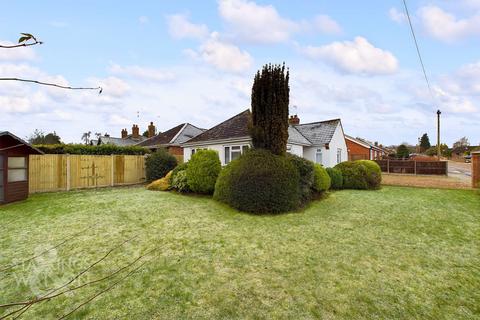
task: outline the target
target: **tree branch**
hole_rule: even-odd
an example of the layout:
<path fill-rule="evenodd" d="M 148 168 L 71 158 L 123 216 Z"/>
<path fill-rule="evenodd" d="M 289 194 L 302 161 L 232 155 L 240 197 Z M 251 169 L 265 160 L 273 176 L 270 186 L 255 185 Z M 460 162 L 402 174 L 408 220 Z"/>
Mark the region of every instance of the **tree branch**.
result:
<path fill-rule="evenodd" d="M 44 42 L 35 40 L 35 42 L 31 43 L 24 43 L 12 45 L 0 45 L 0 48 L 8 49 L 12 48 L 25 47 L 31 46 L 44 44 L 42 43 Z"/>
<path fill-rule="evenodd" d="M 103 90 L 103 88 L 99 86 L 97 87 L 77 87 L 65 86 L 52 83 L 44 82 L 35 80 L 16 78 L 0 78 L 1 81 L 18 81 L 32 83 L 48 86 L 51 86 L 64 89 L 77 90 L 99 90 L 99 94 L 101 94 Z"/>

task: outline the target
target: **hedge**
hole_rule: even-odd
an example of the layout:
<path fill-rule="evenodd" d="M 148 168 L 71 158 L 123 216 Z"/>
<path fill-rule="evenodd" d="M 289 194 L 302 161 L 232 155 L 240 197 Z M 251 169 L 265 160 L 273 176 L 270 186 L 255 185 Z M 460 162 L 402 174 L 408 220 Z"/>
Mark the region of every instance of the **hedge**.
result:
<path fill-rule="evenodd" d="M 266 150 L 258 149 L 254 149 L 242 155 L 240 158 L 230 162 L 221 172 L 216 183 L 215 188 L 214 198 L 219 201 L 223 202 L 239 210 L 254 213 L 275 213 L 286 212 L 298 208 L 300 201 L 300 194 L 299 190 L 300 178 L 298 171 L 294 165 L 284 156 L 275 155 Z"/>
<path fill-rule="evenodd" d="M 286 158 L 294 165 L 297 170 L 299 174 L 299 189 L 301 202 L 305 203 L 312 199 L 312 193 L 314 182 L 314 163 L 302 157 L 295 155 L 286 153 Z"/>
<path fill-rule="evenodd" d="M 375 162 L 368 160 L 360 160 L 356 161 L 350 161 L 342 162 L 334 167 L 342 172 L 343 180 L 343 189 L 376 189 L 380 188 L 381 177 L 381 173 L 380 168 Z"/>
<path fill-rule="evenodd" d="M 90 145 L 78 144 L 55 144 L 53 145 L 33 145 L 38 149 L 47 154 L 70 154 L 93 155 L 113 155 L 111 154 L 120 155 L 143 155 L 151 152 L 146 148 L 138 146 L 119 146 L 107 144 L 95 146 Z"/>
<path fill-rule="evenodd" d="M 217 178 L 221 170 L 221 165 L 217 151 L 211 150 L 199 150 L 194 154 L 192 156 L 186 170 L 187 178 L 189 187 L 193 192 L 203 194 L 212 194 L 214 191 Z"/>
<path fill-rule="evenodd" d="M 165 149 L 161 148 L 147 157 L 145 162 L 146 170 L 146 177 L 147 181 L 151 181 L 159 179 L 164 177 L 167 173 L 175 168 L 177 164 L 177 161 L 175 157 L 167 152 Z"/>
<path fill-rule="evenodd" d="M 322 192 L 326 191 L 330 189 L 331 181 L 330 177 L 327 172 L 325 168 L 319 164 L 315 164 L 314 167 L 314 180 L 313 189 L 317 192 Z"/>
<path fill-rule="evenodd" d="M 367 170 L 367 174 L 366 174 L 365 178 L 367 182 L 369 189 L 379 189 L 381 184 L 382 175 L 380 166 L 374 161 L 368 160 L 358 160 L 355 162 L 365 166 Z"/>
<path fill-rule="evenodd" d="M 329 175 L 331 179 L 331 189 L 335 189 L 337 190 L 342 189 L 343 185 L 343 178 L 342 173 L 339 169 L 333 168 L 326 168 L 326 170 Z"/>

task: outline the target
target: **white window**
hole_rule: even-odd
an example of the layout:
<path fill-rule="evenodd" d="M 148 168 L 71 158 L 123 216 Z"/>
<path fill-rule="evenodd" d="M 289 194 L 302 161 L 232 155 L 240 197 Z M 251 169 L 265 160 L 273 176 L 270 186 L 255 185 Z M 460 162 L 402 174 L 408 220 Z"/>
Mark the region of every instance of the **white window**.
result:
<path fill-rule="evenodd" d="M 194 155 L 196 151 L 196 150 L 192 148 L 191 151 L 191 155 Z"/>
<path fill-rule="evenodd" d="M 322 149 L 316 149 L 315 160 L 316 163 L 321 164 L 323 163 L 323 160 Z"/>
<path fill-rule="evenodd" d="M 337 164 L 342 162 L 342 150 L 343 149 L 339 148 L 337 150 Z"/>
<path fill-rule="evenodd" d="M 245 152 L 249 149 L 249 145 L 241 145 L 243 146 L 238 145 L 236 146 L 230 146 L 224 147 L 225 155 L 225 164 L 227 164 L 231 161 L 236 159 L 240 157 L 241 154 Z"/>
<path fill-rule="evenodd" d="M 12 182 L 25 181 L 27 180 L 27 158 L 25 157 L 8 157 L 8 182 Z"/>

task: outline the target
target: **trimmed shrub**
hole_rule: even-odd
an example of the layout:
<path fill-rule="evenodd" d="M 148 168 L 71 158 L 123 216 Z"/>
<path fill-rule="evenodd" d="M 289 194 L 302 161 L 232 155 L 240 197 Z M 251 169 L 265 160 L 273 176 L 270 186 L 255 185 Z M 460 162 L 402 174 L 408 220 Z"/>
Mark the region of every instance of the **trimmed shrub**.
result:
<path fill-rule="evenodd" d="M 300 199 L 302 203 L 305 203 L 311 199 L 312 195 L 312 191 L 314 183 L 314 164 L 313 162 L 301 157 L 287 153 L 286 156 L 289 161 L 294 165 L 297 170 L 299 174 L 299 183 Z"/>
<path fill-rule="evenodd" d="M 171 187 L 176 190 L 180 192 L 189 192 L 190 190 L 188 185 L 187 174 L 186 170 L 179 170 L 172 178 L 172 180 Z"/>
<path fill-rule="evenodd" d="M 170 189 L 171 185 L 170 183 L 172 174 L 172 171 L 169 171 L 166 176 L 160 179 L 154 181 L 147 186 L 147 190 L 164 191 Z"/>
<path fill-rule="evenodd" d="M 187 167 L 186 171 L 189 188 L 195 193 L 208 194 L 212 194 L 214 191 L 216 181 L 221 170 L 221 165 L 217 151 L 209 150 L 200 150 L 193 154 Z"/>
<path fill-rule="evenodd" d="M 171 181 L 175 177 L 177 173 L 181 171 L 186 170 L 188 166 L 188 162 L 187 162 L 177 165 L 172 171 Z"/>
<path fill-rule="evenodd" d="M 33 145 L 37 148 L 46 154 L 70 154 L 93 155 L 110 155 L 114 154 L 119 155 L 142 155 L 150 153 L 150 150 L 146 148 L 138 146 L 119 146 L 107 144 L 96 146 L 80 144 L 56 144 L 52 145 Z"/>
<path fill-rule="evenodd" d="M 166 150 L 162 148 L 153 153 L 149 156 L 147 158 L 145 163 L 146 167 L 146 175 L 147 181 L 153 181 L 159 179 L 163 177 L 177 165 L 177 161 L 175 157 L 167 152 Z"/>
<path fill-rule="evenodd" d="M 365 178 L 369 189 L 379 189 L 381 184 L 382 175 L 380 166 L 374 161 L 368 160 L 357 160 L 356 163 L 360 164 L 365 166 L 366 170 L 366 174 Z"/>
<path fill-rule="evenodd" d="M 360 164 L 353 161 L 346 161 L 338 164 L 334 167 L 342 172 L 343 180 L 343 189 L 368 189 L 368 185 L 365 178 L 367 170 L 365 166 Z"/>
<path fill-rule="evenodd" d="M 314 167 L 314 180 L 313 189 L 317 192 L 322 192 L 326 191 L 330 188 L 331 182 L 330 176 L 328 174 L 325 168 L 319 164 L 315 164 Z"/>
<path fill-rule="evenodd" d="M 331 179 L 331 189 L 335 189 L 337 190 L 342 189 L 343 185 L 343 178 L 342 173 L 339 169 L 333 168 L 326 168 L 326 170 L 329 175 Z"/>
<path fill-rule="evenodd" d="M 239 210 L 254 213 L 277 213 L 289 211 L 298 207 L 300 202 L 300 177 L 298 171 L 292 163 L 284 156 L 277 156 L 266 150 L 258 149 L 254 149 L 243 155 L 240 158 L 230 162 L 221 172 L 218 178 L 215 188 L 214 198 L 219 201 L 223 202 Z"/>

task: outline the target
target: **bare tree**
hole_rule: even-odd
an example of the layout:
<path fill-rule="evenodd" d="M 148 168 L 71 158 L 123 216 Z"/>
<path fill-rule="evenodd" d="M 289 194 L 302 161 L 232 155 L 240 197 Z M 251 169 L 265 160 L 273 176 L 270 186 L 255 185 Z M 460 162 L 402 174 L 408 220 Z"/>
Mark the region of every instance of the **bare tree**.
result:
<path fill-rule="evenodd" d="M 51 86 L 64 89 L 77 90 L 98 90 L 99 94 L 101 94 L 103 90 L 101 86 L 95 87 L 76 87 L 60 85 L 55 83 L 45 82 L 36 80 L 19 78 L 13 77 L 4 77 L 0 79 L 2 81 L 16 81 L 32 83 L 38 84 L 40 85 Z M 0 45 L 0 49 L 11 49 L 21 47 L 25 47 L 29 46 L 40 45 L 44 42 L 37 40 L 36 37 L 31 34 L 27 33 L 21 33 L 21 37 L 19 39 L 17 44 L 13 45 Z"/>
<path fill-rule="evenodd" d="M 84 143 L 87 145 L 88 145 L 90 140 L 91 132 L 92 131 L 90 131 L 83 133 L 83 134 L 81 139 L 86 142 Z"/>

